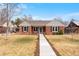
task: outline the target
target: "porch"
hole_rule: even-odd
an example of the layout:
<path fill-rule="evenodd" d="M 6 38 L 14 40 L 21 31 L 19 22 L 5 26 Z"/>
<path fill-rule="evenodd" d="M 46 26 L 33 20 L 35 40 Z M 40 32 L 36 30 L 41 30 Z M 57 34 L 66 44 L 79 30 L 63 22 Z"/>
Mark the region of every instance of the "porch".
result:
<path fill-rule="evenodd" d="M 31 26 L 32 30 L 32 34 L 44 33 L 46 32 L 46 27 L 44 26 Z"/>

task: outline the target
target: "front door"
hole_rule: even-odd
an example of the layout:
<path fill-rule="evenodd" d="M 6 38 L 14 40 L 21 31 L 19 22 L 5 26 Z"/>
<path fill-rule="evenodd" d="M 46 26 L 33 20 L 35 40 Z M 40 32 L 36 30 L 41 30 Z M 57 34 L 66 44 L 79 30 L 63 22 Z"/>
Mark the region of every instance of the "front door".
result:
<path fill-rule="evenodd" d="M 39 27 L 39 33 L 43 33 L 43 27 Z"/>
<path fill-rule="evenodd" d="M 44 33 L 45 31 L 45 27 L 34 27 L 32 28 L 34 33 L 36 32 L 37 33 Z"/>

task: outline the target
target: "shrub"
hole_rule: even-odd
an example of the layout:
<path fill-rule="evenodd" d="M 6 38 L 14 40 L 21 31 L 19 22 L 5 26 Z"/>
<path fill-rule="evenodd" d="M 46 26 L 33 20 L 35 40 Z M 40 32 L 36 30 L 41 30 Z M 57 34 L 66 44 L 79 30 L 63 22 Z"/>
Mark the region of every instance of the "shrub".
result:
<path fill-rule="evenodd" d="M 63 33 L 64 35 L 63 30 L 59 30 L 57 34 L 62 35 Z"/>

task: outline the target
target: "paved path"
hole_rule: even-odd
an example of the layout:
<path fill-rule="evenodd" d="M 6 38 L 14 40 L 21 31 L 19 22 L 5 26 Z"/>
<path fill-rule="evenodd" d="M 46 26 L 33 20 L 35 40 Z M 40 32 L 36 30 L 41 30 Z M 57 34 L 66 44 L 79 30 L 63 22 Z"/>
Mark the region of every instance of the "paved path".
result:
<path fill-rule="evenodd" d="M 43 34 L 39 34 L 39 38 L 40 42 L 39 40 L 40 46 L 40 56 L 56 56 L 55 52 L 53 50 L 46 39 L 45 38 Z"/>

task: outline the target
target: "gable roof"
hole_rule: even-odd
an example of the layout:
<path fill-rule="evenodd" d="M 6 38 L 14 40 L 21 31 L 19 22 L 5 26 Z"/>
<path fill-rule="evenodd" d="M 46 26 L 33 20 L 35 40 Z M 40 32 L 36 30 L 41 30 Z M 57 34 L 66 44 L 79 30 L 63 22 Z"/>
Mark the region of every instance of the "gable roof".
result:
<path fill-rule="evenodd" d="M 28 21 L 31 25 L 32 26 L 44 26 L 51 21 L 42 21 L 38 20 L 40 21 Z"/>
<path fill-rule="evenodd" d="M 76 25 L 79 26 L 79 21 L 70 21 L 69 23 L 68 21 L 65 25 L 65 27 L 68 27 L 70 23 L 72 22 Z"/>
<path fill-rule="evenodd" d="M 65 27 L 68 27 L 70 23 L 70 21 L 66 22 L 64 22 Z"/>
<path fill-rule="evenodd" d="M 14 26 L 9 20 L 9 25 L 8 26 L 10 27 L 14 27 Z M 7 27 L 7 23 L 6 21 L 2 26 Z"/>
<path fill-rule="evenodd" d="M 78 27 L 79 25 L 79 21 L 73 21 L 73 23 L 75 23 Z"/>
<path fill-rule="evenodd" d="M 63 26 L 65 25 L 60 22 L 61 21 L 55 20 L 48 21 L 38 20 L 29 20 L 31 21 L 26 21 L 22 22 L 19 26 Z"/>
<path fill-rule="evenodd" d="M 36 20 L 37 21 L 33 20 L 29 20 L 31 21 L 26 21 L 22 22 L 19 26 L 44 26 L 48 23 L 51 21 L 44 21 L 38 20 L 40 21 Z"/>
<path fill-rule="evenodd" d="M 48 26 L 64 26 L 64 25 L 61 21 L 54 19 L 56 20 L 53 20 L 47 24 L 45 25 Z"/>
<path fill-rule="evenodd" d="M 1 26 L 7 21 L 4 21 L 0 20 L 0 26 Z"/>
<path fill-rule="evenodd" d="M 25 21 L 23 22 L 18 26 L 31 26 L 30 23 L 29 23 Z"/>

